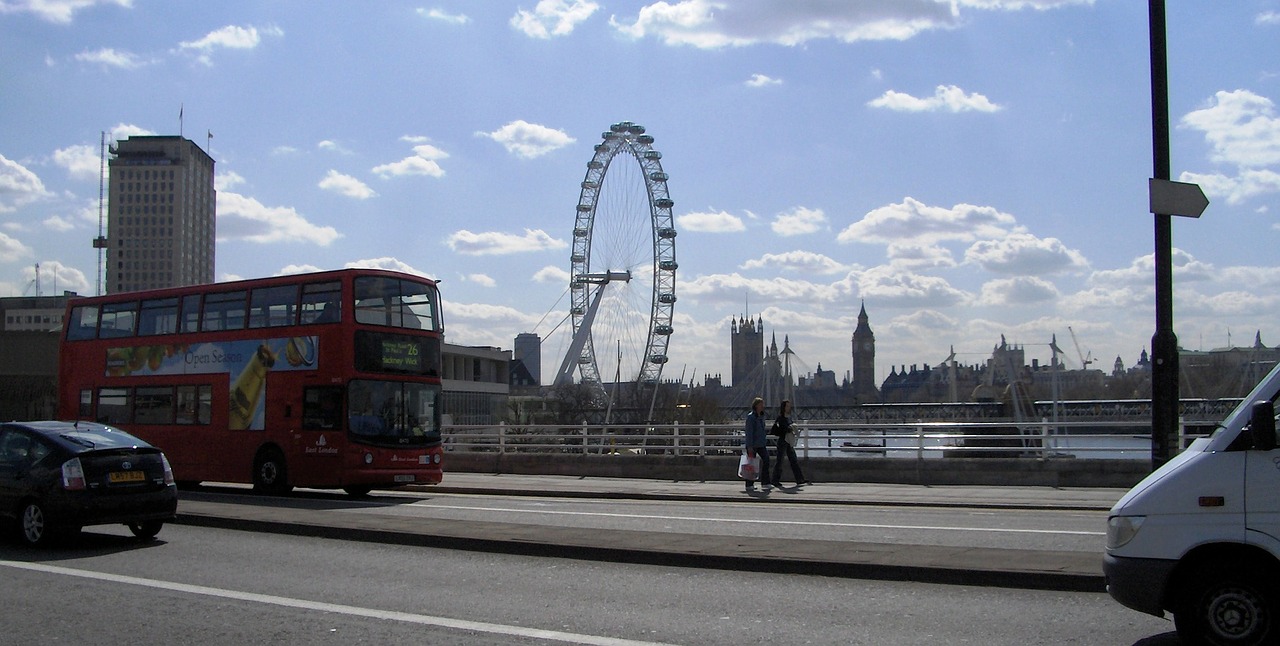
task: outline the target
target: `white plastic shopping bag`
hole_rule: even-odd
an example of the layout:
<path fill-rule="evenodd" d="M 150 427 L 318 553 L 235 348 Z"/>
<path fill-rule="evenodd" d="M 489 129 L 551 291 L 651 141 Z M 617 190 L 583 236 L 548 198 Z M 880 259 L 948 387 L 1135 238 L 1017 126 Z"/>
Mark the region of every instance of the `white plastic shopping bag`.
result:
<path fill-rule="evenodd" d="M 759 479 L 761 464 L 759 455 L 750 458 L 745 452 L 741 455 L 738 470 L 738 474 L 741 479 L 754 481 Z"/>

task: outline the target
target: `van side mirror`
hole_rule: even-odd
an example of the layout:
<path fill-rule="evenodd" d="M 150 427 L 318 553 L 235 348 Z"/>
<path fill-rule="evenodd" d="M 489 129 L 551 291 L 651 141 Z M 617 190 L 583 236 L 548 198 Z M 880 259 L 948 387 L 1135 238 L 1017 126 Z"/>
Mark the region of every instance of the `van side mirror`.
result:
<path fill-rule="evenodd" d="M 1276 428 L 1274 404 L 1269 400 L 1260 400 L 1252 403 L 1250 421 L 1250 432 L 1253 446 L 1255 450 L 1268 451 L 1275 449 L 1277 445 L 1276 436 Z"/>

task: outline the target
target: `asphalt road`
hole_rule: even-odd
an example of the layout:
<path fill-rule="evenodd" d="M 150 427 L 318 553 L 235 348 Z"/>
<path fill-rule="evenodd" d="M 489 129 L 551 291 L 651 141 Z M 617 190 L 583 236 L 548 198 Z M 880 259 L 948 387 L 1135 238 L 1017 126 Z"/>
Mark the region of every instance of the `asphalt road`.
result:
<path fill-rule="evenodd" d="M 153 543 L 137 543 L 123 527 L 90 528 L 71 544 L 35 551 L 10 542 L 0 544 L 0 623 L 6 643 L 379 644 L 406 643 L 457 644 L 765 644 L 1134 644 L 1168 646 L 1176 643 L 1170 622 L 1128 611 L 1101 593 L 1075 593 L 857 580 L 829 577 L 663 567 L 393 545 L 171 525 Z"/>

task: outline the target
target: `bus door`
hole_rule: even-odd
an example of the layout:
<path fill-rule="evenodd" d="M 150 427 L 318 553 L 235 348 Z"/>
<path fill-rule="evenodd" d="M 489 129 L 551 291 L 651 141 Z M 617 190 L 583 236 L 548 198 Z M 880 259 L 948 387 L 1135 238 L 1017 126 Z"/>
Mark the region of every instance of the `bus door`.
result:
<path fill-rule="evenodd" d="M 293 454 L 298 456 L 289 467 L 293 470 L 293 480 L 298 483 L 315 482 L 325 482 L 332 483 L 336 481 L 332 474 L 341 469 L 340 448 L 345 444 L 344 411 L 344 387 L 336 385 L 301 386 L 301 411 L 296 410 L 297 398 L 292 398 L 293 403 L 285 405 L 295 409 L 285 411 L 291 417 L 284 422 L 293 430 Z"/>

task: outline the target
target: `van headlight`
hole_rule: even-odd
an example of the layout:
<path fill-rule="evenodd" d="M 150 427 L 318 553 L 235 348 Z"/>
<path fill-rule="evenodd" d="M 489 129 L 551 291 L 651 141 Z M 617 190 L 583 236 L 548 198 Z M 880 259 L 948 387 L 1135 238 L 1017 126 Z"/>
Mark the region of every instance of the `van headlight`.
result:
<path fill-rule="evenodd" d="M 1108 518 L 1107 539 L 1106 546 L 1108 550 L 1119 548 L 1130 542 L 1136 535 L 1145 521 L 1145 516 L 1112 516 Z"/>

